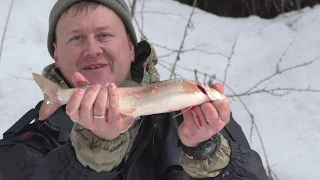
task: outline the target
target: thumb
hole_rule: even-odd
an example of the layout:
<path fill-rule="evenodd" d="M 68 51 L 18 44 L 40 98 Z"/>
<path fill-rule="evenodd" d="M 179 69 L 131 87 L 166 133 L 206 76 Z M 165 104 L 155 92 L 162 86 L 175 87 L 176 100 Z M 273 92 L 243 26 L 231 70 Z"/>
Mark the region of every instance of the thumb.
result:
<path fill-rule="evenodd" d="M 90 84 L 86 78 L 80 73 L 79 72 L 75 72 L 72 77 L 72 81 L 76 88 L 77 87 L 81 87 L 90 85 Z"/>
<path fill-rule="evenodd" d="M 211 87 L 212 88 L 218 91 L 223 94 L 224 92 L 224 86 L 220 83 L 214 83 L 216 84 L 212 84 Z"/>

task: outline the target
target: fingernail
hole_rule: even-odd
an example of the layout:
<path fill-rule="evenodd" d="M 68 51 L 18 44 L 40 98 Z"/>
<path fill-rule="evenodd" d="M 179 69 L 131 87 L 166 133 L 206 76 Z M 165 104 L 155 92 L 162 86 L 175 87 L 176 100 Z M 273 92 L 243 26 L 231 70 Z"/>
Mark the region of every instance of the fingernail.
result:
<path fill-rule="evenodd" d="M 108 87 L 109 85 L 108 81 L 105 85 L 105 87 Z"/>
<path fill-rule="evenodd" d="M 219 106 L 223 104 L 223 101 L 219 100 L 217 100 L 213 101 L 213 102 L 215 106 Z"/>
<path fill-rule="evenodd" d="M 82 89 L 78 89 L 78 94 L 82 94 L 81 95 L 85 93 L 86 92 Z"/>
<path fill-rule="evenodd" d="M 115 89 L 115 84 L 114 83 L 110 83 L 110 87 L 111 89 Z"/>
<path fill-rule="evenodd" d="M 78 87 L 88 86 L 90 84 L 88 82 L 84 81 L 80 81 L 75 84 L 77 84 L 77 88 Z"/>

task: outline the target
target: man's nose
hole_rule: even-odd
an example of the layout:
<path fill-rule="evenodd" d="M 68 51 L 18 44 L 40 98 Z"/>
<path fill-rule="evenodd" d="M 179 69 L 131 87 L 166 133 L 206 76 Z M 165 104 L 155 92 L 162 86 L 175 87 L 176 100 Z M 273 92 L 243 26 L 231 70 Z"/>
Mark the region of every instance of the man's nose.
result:
<path fill-rule="evenodd" d="M 95 57 L 102 54 L 103 50 L 102 51 L 101 44 L 94 38 L 88 38 L 86 43 L 85 54 L 86 57 Z"/>

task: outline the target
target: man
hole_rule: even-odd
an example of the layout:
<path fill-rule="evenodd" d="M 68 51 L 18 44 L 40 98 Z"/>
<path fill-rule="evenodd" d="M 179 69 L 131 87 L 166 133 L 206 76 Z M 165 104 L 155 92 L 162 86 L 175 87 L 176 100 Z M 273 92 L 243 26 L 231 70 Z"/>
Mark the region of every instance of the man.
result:
<path fill-rule="evenodd" d="M 176 118 L 172 118 L 177 112 L 152 115 L 136 119 L 120 114 L 117 87 L 121 86 L 125 80 L 132 80 L 140 84 L 149 84 L 160 80 L 154 66 L 158 60 L 151 45 L 145 41 L 138 43 L 130 17 L 130 13 L 127 6 L 123 0 L 101 0 L 93 1 L 71 0 L 59 0 L 52 9 L 49 20 L 48 49 L 55 62 L 44 69 L 43 74 L 47 78 L 65 88 L 93 85 L 87 92 L 80 90 L 74 93 L 67 105 L 62 107 L 44 121 L 38 121 L 38 113 L 41 102 L 26 114 L 4 134 L 4 138 L 0 143 L 0 179 L 28 179 L 32 180 L 43 179 L 84 179 L 88 180 L 129 179 L 164 179 L 215 179 L 268 179 L 259 155 L 251 149 L 239 125 L 234 121 L 230 112 L 230 107 L 228 101 L 218 101 L 205 103 L 195 107 Z M 223 93 L 223 87 L 219 83 L 212 86 Z M 109 98 L 109 108 L 105 107 Z M 127 127 L 131 128 L 123 132 Z"/>

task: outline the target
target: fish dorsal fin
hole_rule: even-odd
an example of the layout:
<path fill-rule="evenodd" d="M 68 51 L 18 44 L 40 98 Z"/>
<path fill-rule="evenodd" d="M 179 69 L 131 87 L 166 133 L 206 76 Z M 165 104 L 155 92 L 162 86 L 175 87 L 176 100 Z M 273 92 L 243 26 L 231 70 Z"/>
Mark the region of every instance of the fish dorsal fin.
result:
<path fill-rule="evenodd" d="M 199 89 L 196 83 L 193 82 L 188 80 L 183 79 L 182 86 L 182 87 L 184 91 L 184 92 L 189 93 L 194 93 L 199 91 Z"/>

